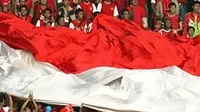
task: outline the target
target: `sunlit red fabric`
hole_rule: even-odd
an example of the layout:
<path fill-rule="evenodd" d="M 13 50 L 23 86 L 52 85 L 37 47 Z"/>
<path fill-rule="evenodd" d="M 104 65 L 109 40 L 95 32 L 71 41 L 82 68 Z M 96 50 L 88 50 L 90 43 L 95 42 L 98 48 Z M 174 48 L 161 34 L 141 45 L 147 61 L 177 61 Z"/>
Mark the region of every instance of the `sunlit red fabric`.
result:
<path fill-rule="evenodd" d="M 37 28 L 26 22 L 18 18 L 13 15 L 9 14 L 0 13 L 0 39 L 8 44 L 13 48 L 24 49 L 32 52 L 37 60 L 45 62 L 49 62 L 61 70 L 67 73 L 79 73 L 84 71 L 95 67 L 106 66 L 121 68 L 136 69 L 145 69 L 160 68 L 174 65 L 178 66 L 184 70 L 198 76 L 200 75 L 200 49 L 199 38 L 189 40 L 185 38 L 181 37 L 173 39 L 169 38 L 165 38 L 154 32 L 144 30 L 135 24 L 136 23 L 122 21 L 115 18 L 104 15 L 100 15 L 94 20 L 93 25 L 93 30 L 91 34 L 86 34 L 82 32 L 62 27 L 48 28 Z"/>

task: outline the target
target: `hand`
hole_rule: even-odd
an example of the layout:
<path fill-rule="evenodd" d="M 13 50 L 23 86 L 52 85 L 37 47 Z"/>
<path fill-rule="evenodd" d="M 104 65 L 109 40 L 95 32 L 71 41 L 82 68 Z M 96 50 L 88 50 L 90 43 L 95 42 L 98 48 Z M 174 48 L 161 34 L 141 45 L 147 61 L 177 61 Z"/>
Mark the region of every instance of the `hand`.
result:
<path fill-rule="evenodd" d="M 33 100 L 33 96 L 30 92 L 29 96 L 29 100 Z"/>

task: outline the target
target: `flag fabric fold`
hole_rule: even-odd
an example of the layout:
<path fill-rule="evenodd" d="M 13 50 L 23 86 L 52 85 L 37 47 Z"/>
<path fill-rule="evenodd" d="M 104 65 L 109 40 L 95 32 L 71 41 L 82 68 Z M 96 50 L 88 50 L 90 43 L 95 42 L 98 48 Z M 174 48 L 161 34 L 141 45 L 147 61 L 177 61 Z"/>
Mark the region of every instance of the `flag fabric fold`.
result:
<path fill-rule="evenodd" d="M 0 42 L 0 92 L 8 92 L 15 97 L 27 98 L 30 92 L 32 92 L 35 100 L 39 102 L 62 105 L 71 104 L 78 106 L 84 105 L 95 109 L 112 112 L 113 111 L 124 111 L 131 112 L 129 111 L 168 112 L 200 112 L 200 90 L 198 89 L 200 85 L 200 81 L 199 77 L 194 76 L 174 66 L 160 69 L 143 70 L 145 69 L 135 70 L 123 69 L 108 67 L 99 67 L 87 70 L 77 75 L 63 73 L 55 67 L 48 63 L 35 61 L 31 53 L 23 50 L 16 50 L 12 49 L 2 42 Z"/>
<path fill-rule="evenodd" d="M 99 67 L 104 66 L 121 68 L 136 69 L 147 69 L 160 68 L 170 66 L 177 66 L 186 71 L 192 74 L 199 76 L 200 72 L 199 65 L 200 67 L 200 59 L 199 55 L 200 55 L 199 39 L 192 40 L 186 40 L 181 38 L 171 39 L 164 38 L 158 34 L 150 31 L 146 31 L 142 29 L 134 23 L 121 21 L 115 18 L 104 15 L 97 16 L 93 23 L 92 33 L 88 34 L 70 29 L 62 27 L 46 28 L 39 28 L 35 27 L 28 23 L 18 18 L 13 15 L 4 13 L 0 13 L 0 39 L 6 43 L 10 46 L 14 48 L 23 49 L 33 53 L 36 60 L 50 63 L 66 73 L 73 73 L 77 74 L 95 67 Z"/>

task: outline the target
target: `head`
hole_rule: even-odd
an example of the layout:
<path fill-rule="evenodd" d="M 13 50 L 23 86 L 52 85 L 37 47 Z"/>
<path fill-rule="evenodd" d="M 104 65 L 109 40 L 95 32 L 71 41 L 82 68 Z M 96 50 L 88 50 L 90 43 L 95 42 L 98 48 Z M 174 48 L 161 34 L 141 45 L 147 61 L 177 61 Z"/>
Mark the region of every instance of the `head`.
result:
<path fill-rule="evenodd" d="M 2 5 L 2 11 L 5 12 L 9 12 L 9 6 L 8 8 L 9 3 L 7 2 L 3 2 Z"/>
<path fill-rule="evenodd" d="M 128 9 L 123 9 L 121 12 L 122 19 L 127 20 L 131 19 L 130 18 L 130 13 Z"/>
<path fill-rule="evenodd" d="M 46 19 L 50 19 L 52 13 L 51 9 L 47 8 L 43 11 L 43 15 Z"/>
<path fill-rule="evenodd" d="M 64 26 L 65 24 L 64 17 L 59 15 L 58 17 L 57 15 L 56 21 L 59 26 Z"/>
<path fill-rule="evenodd" d="M 50 27 L 52 24 L 52 22 L 50 21 L 46 22 L 45 25 L 46 27 Z"/>
<path fill-rule="evenodd" d="M 84 18 L 84 11 L 81 9 L 77 9 L 75 13 L 76 14 L 76 18 L 79 20 L 83 20 Z"/>
<path fill-rule="evenodd" d="M 19 2 L 20 6 L 25 5 L 26 1 L 27 0 L 19 0 Z"/>
<path fill-rule="evenodd" d="M 21 7 L 20 5 L 20 9 L 19 7 L 21 15 L 23 16 L 27 16 L 28 13 L 28 9 L 26 5 L 22 5 Z"/>
<path fill-rule="evenodd" d="M 46 112 L 51 112 L 52 109 L 51 106 L 47 106 L 46 108 Z"/>
<path fill-rule="evenodd" d="M 92 16 L 94 17 L 92 18 L 94 18 L 100 14 L 100 12 L 94 12 Z"/>
<path fill-rule="evenodd" d="M 173 14 L 177 13 L 176 12 L 176 4 L 173 2 L 169 4 L 169 12 Z"/>
<path fill-rule="evenodd" d="M 171 29 L 172 28 L 171 21 L 170 19 L 166 18 L 164 22 L 165 29 Z"/>
<path fill-rule="evenodd" d="M 198 13 L 200 9 L 200 2 L 198 1 L 194 1 L 192 8 L 193 6 L 193 12 Z"/>
<path fill-rule="evenodd" d="M 47 0 L 40 0 L 40 4 L 45 5 L 48 3 Z"/>
<path fill-rule="evenodd" d="M 138 0 L 130 0 L 132 6 L 137 6 L 138 4 Z"/>
<path fill-rule="evenodd" d="M 70 3 L 70 1 L 68 0 L 63 0 L 63 4 L 64 6 L 68 6 Z"/>
<path fill-rule="evenodd" d="M 194 27 L 190 26 L 187 28 L 187 30 L 188 36 L 192 38 L 194 35 L 195 30 Z"/>

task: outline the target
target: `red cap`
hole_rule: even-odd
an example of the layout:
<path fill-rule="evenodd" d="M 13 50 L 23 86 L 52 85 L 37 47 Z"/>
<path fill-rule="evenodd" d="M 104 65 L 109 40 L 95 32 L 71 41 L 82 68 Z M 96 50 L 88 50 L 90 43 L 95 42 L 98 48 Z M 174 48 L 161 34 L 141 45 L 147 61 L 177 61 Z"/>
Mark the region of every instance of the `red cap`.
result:
<path fill-rule="evenodd" d="M 9 3 L 7 2 L 3 2 L 2 5 L 4 6 L 8 6 Z"/>

